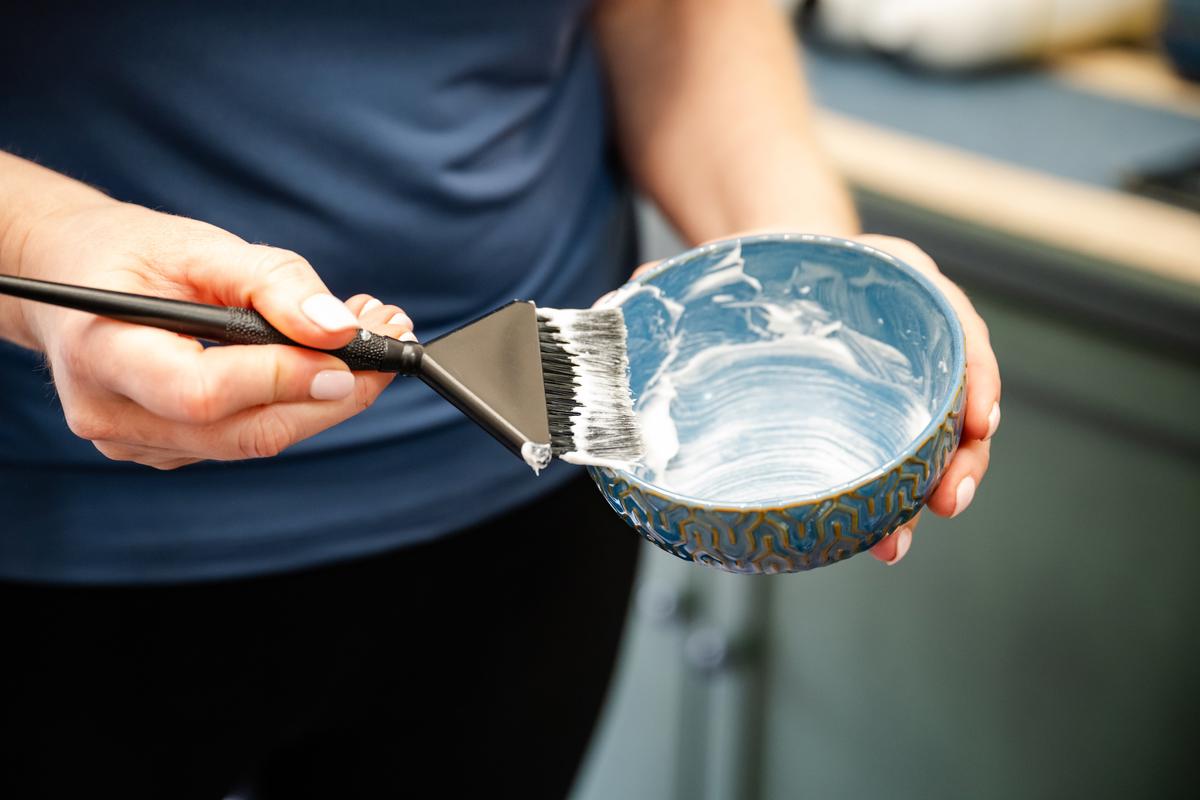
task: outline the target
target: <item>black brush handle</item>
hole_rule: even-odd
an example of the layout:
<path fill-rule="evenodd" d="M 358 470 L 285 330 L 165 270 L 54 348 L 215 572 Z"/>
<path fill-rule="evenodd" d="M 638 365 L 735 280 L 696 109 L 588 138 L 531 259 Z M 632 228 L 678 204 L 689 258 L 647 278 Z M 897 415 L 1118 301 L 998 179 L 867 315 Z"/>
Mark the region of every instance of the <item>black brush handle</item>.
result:
<path fill-rule="evenodd" d="M 0 293 L 35 301 L 71 308 L 127 322 L 154 327 L 214 342 L 229 344 L 283 344 L 326 353 L 342 360 L 353 370 L 378 371 L 414 375 L 421 373 L 423 349 L 418 343 L 404 342 L 360 329 L 350 343 L 336 350 L 322 350 L 297 343 L 278 331 L 259 313 L 250 309 L 209 305 L 9 276 L 0 276 Z"/>

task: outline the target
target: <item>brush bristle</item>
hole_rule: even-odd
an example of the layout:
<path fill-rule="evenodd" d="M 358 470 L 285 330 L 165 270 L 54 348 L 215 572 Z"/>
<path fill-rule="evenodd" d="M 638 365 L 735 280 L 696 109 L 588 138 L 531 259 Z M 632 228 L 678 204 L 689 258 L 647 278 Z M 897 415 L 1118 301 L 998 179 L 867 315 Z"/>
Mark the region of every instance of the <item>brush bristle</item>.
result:
<path fill-rule="evenodd" d="M 635 463 L 643 456 L 642 434 L 632 407 L 624 319 L 620 309 L 567 310 L 539 308 L 537 314 L 552 452 L 557 456 L 569 455 L 579 462 Z"/>

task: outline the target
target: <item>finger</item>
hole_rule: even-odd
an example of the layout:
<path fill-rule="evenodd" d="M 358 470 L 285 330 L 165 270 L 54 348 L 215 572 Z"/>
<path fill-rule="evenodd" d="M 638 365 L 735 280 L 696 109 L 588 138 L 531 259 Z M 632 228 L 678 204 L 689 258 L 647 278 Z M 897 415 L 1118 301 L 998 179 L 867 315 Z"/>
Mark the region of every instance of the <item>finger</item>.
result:
<path fill-rule="evenodd" d="M 966 367 L 967 371 L 967 394 L 964 416 L 964 436 L 969 439 L 989 439 L 997 430 L 1000 420 L 1001 379 L 998 363 L 990 342 L 990 336 L 986 325 L 964 294 L 959 290 L 960 299 L 951 299 L 964 329 Z"/>
<path fill-rule="evenodd" d="M 395 377 L 394 373 L 364 372 L 355 373 L 355 390 L 349 397 L 329 403 L 283 403 L 245 411 L 209 434 L 216 438 L 206 441 L 206 452 L 220 452 L 217 458 L 240 459 L 273 456 L 292 444 L 329 428 L 368 408 Z M 395 338 L 413 337 L 412 322 L 402 310 L 395 306 L 383 305 L 364 314 L 360 321 L 365 329 Z"/>
<path fill-rule="evenodd" d="M 102 442 L 108 456 L 164 468 L 172 468 L 203 459 L 232 460 L 274 455 L 298 441 L 337 424 L 369 406 L 395 376 L 388 373 L 342 371 L 352 379 L 352 391 L 341 400 L 323 401 L 279 402 L 248 408 L 214 422 L 179 421 L 159 415 L 142 404 L 102 387 L 92 375 L 85 378 L 86 397 L 63 397 L 72 431 L 84 439 Z M 158 331 L 106 322 L 108 326 L 129 328 L 143 334 L 157 333 L 193 347 L 196 343 Z M 377 331 L 388 335 L 404 333 L 400 327 L 384 325 Z M 266 347 L 252 348 L 224 348 L 228 350 L 271 349 Z M 213 347 L 200 358 L 223 349 Z M 296 348 L 279 348 L 288 351 L 307 353 Z"/>
<path fill-rule="evenodd" d="M 940 516 L 952 517 L 962 513 L 970 504 L 978 487 L 987 471 L 990 457 L 990 442 L 986 440 L 964 440 L 957 450 L 942 479 L 927 503 L 927 507 Z"/>
<path fill-rule="evenodd" d="M 630 277 L 632 279 L 636 278 L 657 266 L 662 262 L 658 260 L 645 262 L 634 270 Z"/>
<path fill-rule="evenodd" d="M 964 436 L 969 439 L 989 439 L 996 433 L 1001 417 L 1000 407 L 1001 381 L 998 363 L 985 333 L 977 331 L 966 337 L 967 393 L 964 420 Z M 978 325 L 982 327 L 982 320 L 976 317 Z"/>
<path fill-rule="evenodd" d="M 927 275 L 941 274 L 936 262 L 922 249 L 910 241 L 896 237 L 877 234 L 866 234 L 856 237 L 857 241 L 896 257 Z"/>
<path fill-rule="evenodd" d="M 395 376 L 387 373 L 360 372 L 355 374 L 355 390 L 351 395 L 339 401 L 278 403 L 245 410 L 225 420 L 208 426 L 173 426 L 171 445 L 179 450 L 218 460 L 238 460 L 276 456 L 297 442 L 315 435 L 346 420 L 369 407 Z"/>
<path fill-rule="evenodd" d="M 1001 381 L 998 363 L 991 345 L 989 329 L 963 290 L 940 273 L 932 277 L 954 309 L 963 329 L 967 375 L 967 394 L 964 416 L 964 436 L 968 439 L 986 439 L 994 435 L 1000 420 L 1000 407 Z"/>
<path fill-rule="evenodd" d="M 360 320 L 364 328 L 376 333 L 405 341 L 418 341 L 413 331 L 413 323 L 406 313 L 395 305 L 382 305 L 364 315 Z M 365 372 L 356 374 L 357 385 L 356 390 L 364 408 L 371 403 L 396 376 L 392 373 L 378 373 Z"/>
<path fill-rule="evenodd" d="M 348 397 L 354 390 L 354 379 L 347 366 L 334 357 L 304 349 L 280 345 L 251 345 L 204 348 L 196 341 L 154 329 L 116 322 L 96 327 L 87 344 L 91 374 L 98 385 L 127 398 L 163 419 L 190 424 L 209 424 L 250 408 L 272 403 L 312 400 L 333 401 Z"/>
<path fill-rule="evenodd" d="M 346 307 L 357 317 L 361 317 L 365 312 L 382 305 L 381 301 L 368 294 L 359 294 L 353 296 L 345 302 Z"/>
<path fill-rule="evenodd" d="M 381 305 L 360 316 L 359 322 L 365 329 L 386 335 L 397 337 L 403 333 L 412 331 L 413 323 L 406 313 L 396 305 Z"/>
<path fill-rule="evenodd" d="M 906 523 L 898 528 L 872 547 L 869 551 L 873 557 L 890 566 L 899 562 L 907 553 L 911 546 L 914 532 L 920 520 L 921 512 Z"/>
<path fill-rule="evenodd" d="M 357 316 L 360 327 L 397 338 L 416 341 L 415 336 L 411 335 L 413 323 L 406 313 L 396 305 L 386 305 L 370 295 L 360 294 L 347 301 L 347 305 Z M 390 329 L 385 332 L 385 327 Z"/>
<path fill-rule="evenodd" d="M 354 373 L 355 387 L 351 395 L 338 401 L 278 403 L 246 409 L 220 421 L 207 424 L 188 424 L 161 418 L 145 408 L 122 398 L 115 398 L 111 405 L 124 403 L 115 414 L 84 415 L 71 428 L 78 436 L 102 443 L 100 451 L 113 458 L 168 468 L 201 459 L 234 460 L 273 456 L 299 441 L 335 425 L 369 406 L 393 377 L 390 373 Z"/>
<path fill-rule="evenodd" d="M 252 245 L 232 236 L 208 237 L 188 255 L 186 278 L 199 292 L 210 294 L 218 302 L 229 305 L 255 308 L 287 336 L 306 345 L 323 349 L 335 349 L 348 343 L 357 325 L 356 315 L 332 295 L 311 265 L 297 253 L 262 245 Z"/>

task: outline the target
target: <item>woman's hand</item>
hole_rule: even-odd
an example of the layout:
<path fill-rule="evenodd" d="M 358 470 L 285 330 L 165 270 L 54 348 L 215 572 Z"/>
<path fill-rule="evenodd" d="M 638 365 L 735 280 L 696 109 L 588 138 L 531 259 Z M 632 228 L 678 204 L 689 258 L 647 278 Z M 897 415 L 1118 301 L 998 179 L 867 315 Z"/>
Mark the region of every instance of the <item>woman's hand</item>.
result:
<path fill-rule="evenodd" d="M 927 507 L 940 516 L 953 517 L 964 511 L 971 502 L 988 468 L 990 441 L 1000 422 L 999 404 L 1001 385 L 998 364 L 991 348 L 988 328 L 962 290 L 942 274 L 933 259 L 913 243 L 894 237 L 868 234 L 852 237 L 857 241 L 893 255 L 928 276 L 948 299 L 958 316 L 964 332 L 968 379 L 962 440 L 941 481 L 927 501 Z M 919 514 L 871 548 L 874 557 L 890 565 L 902 559 L 911 546 L 913 533 L 920 518 Z M 631 276 L 636 277 L 659 263 L 655 261 L 641 265 Z M 772 232 L 766 229 L 741 234 Z"/>
<path fill-rule="evenodd" d="M 203 347 L 195 340 L 164 331 L 34 302 L 22 302 L 10 338 L 45 353 L 70 429 L 110 458 L 170 469 L 206 459 L 230 460 L 271 456 L 367 408 L 391 380 L 390 374 L 351 373 L 345 364 L 332 356 L 281 345 Z M 206 303 L 255 308 L 292 340 L 323 349 L 345 346 L 358 326 L 398 338 L 413 326 L 402 310 L 361 294 L 344 303 L 333 297 L 310 265 L 296 253 L 249 243 L 212 225 L 102 198 L 42 216 L 23 232 L 15 272 L 21 276 Z"/>

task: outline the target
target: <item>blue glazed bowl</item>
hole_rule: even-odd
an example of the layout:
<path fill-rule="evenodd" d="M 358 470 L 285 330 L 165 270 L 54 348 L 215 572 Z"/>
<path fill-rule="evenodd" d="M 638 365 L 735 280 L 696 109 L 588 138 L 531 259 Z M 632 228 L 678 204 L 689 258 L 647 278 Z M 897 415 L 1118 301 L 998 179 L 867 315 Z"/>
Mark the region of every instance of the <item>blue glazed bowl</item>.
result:
<path fill-rule="evenodd" d="M 809 235 L 779 234 L 720 241 L 679 255 L 627 284 L 604 304 L 623 308 L 628 335 L 632 392 L 648 447 L 644 462 L 628 469 L 589 466 L 590 474 L 613 509 L 652 543 L 678 557 L 738 573 L 756 574 L 800 571 L 831 564 L 867 549 L 918 512 L 939 481 L 960 439 L 965 388 L 965 362 L 962 330 L 947 300 L 922 274 L 892 256 L 857 242 Z"/>

